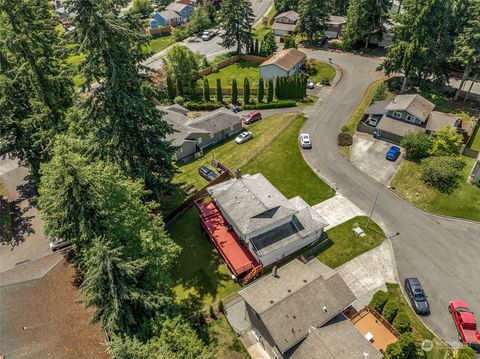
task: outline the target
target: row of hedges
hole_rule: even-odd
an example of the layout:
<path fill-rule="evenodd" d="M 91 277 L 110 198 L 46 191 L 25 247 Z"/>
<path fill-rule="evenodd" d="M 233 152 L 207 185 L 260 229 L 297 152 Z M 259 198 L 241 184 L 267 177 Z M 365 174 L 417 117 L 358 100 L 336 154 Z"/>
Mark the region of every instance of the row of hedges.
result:
<path fill-rule="evenodd" d="M 247 104 L 242 106 L 243 111 L 244 110 L 263 109 L 287 108 L 290 107 L 295 107 L 297 106 L 296 101 L 292 100 L 280 100 L 276 102 L 266 103 Z"/>
<path fill-rule="evenodd" d="M 369 305 L 374 308 L 377 312 L 381 313 L 384 318 L 401 334 L 411 331 L 411 324 L 409 316 L 403 310 L 399 310 L 399 305 L 397 301 L 393 300 L 389 300 L 387 292 L 382 291 L 377 291 L 374 295 Z"/>

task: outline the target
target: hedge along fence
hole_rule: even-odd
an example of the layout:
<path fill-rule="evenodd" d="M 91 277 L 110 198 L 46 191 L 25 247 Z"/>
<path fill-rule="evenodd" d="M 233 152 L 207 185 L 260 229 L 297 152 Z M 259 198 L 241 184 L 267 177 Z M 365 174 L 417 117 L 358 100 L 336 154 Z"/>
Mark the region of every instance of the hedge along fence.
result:
<path fill-rule="evenodd" d="M 219 70 L 231 65 L 241 60 L 250 62 L 254 62 L 260 64 L 264 62 L 267 58 L 267 57 L 252 55 L 242 54 L 240 55 L 235 55 L 227 59 L 222 61 L 214 66 L 208 67 L 200 71 L 195 75 L 193 79 L 196 80 L 203 77 L 210 75 L 215 69 Z"/>

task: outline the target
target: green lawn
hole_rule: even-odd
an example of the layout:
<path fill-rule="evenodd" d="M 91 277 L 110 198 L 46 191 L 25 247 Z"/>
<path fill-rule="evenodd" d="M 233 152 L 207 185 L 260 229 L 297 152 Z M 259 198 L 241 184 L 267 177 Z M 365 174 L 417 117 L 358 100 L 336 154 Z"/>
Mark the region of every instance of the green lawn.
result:
<path fill-rule="evenodd" d="M 175 285 L 174 289 L 177 301 L 181 302 L 188 310 L 192 311 L 200 309 L 208 309 L 208 306 L 235 292 L 239 289 L 239 285 L 232 280 L 229 272 L 225 265 L 221 263 L 220 258 L 213 246 L 201 229 L 198 214 L 196 207 L 191 207 L 166 228 L 172 238 L 181 248 L 181 252 L 178 260 L 173 270 Z"/>
<path fill-rule="evenodd" d="M 316 84 L 322 81 L 322 79 L 326 78 L 330 81 L 331 81 L 335 78 L 336 72 L 335 68 L 332 66 L 328 64 L 321 62 L 317 61 L 313 70 L 311 78 L 314 84 Z"/>
<path fill-rule="evenodd" d="M 216 73 L 212 73 L 206 77 L 208 79 L 210 87 L 213 88 L 216 86 L 216 81 L 219 77 L 221 79 L 221 83 L 223 88 L 230 88 L 232 83 L 233 78 L 237 80 L 238 88 L 243 88 L 244 79 L 246 76 L 249 80 L 251 88 L 257 88 L 257 83 L 260 77 L 259 63 L 244 61 L 241 60 L 220 70 Z"/>
<path fill-rule="evenodd" d="M 334 190 L 319 178 L 310 168 L 305 162 L 301 154 L 298 143 L 298 135 L 305 120 L 302 114 L 297 114 L 293 123 L 266 148 L 255 157 L 242 168 L 242 173 L 255 173 L 260 172 L 277 188 L 288 198 L 296 196 L 301 196 L 309 205 L 314 205 L 331 197 L 334 195 Z"/>
<path fill-rule="evenodd" d="M 143 48 L 143 51 L 147 54 L 154 54 L 159 52 L 163 50 L 169 46 L 174 43 L 174 39 L 172 35 L 167 35 L 169 36 L 162 36 L 154 38 L 153 38 L 149 41 L 148 45 Z"/>
<path fill-rule="evenodd" d="M 316 257 L 331 268 L 336 268 L 354 258 L 374 248 L 383 242 L 385 236 L 383 231 L 372 219 L 367 230 L 366 225 L 369 217 L 363 216 L 356 217 L 331 229 L 326 232 L 330 241 L 329 246 Z M 361 237 L 355 236 L 352 231 L 357 223 L 364 231 L 367 236 Z"/>
<path fill-rule="evenodd" d="M 209 343 L 213 344 L 217 351 L 216 356 L 217 359 L 249 359 L 250 357 L 247 351 L 229 324 L 226 318 L 223 316 L 208 324 L 207 326 L 203 327 L 205 329 L 203 333 L 205 338 Z"/>
<path fill-rule="evenodd" d="M 477 151 L 480 151 L 480 126 L 477 126 L 477 127 L 470 141 L 470 148 Z"/>
<path fill-rule="evenodd" d="M 466 182 L 474 163 L 473 159 L 463 156 L 466 166 L 462 174 L 462 179 L 458 188 L 451 194 L 442 193 L 432 188 L 427 186 L 421 181 L 419 163 L 411 161 L 404 161 L 391 183 L 392 189 L 407 201 L 427 211 L 439 214 L 479 221 L 480 221 L 480 188 Z"/>

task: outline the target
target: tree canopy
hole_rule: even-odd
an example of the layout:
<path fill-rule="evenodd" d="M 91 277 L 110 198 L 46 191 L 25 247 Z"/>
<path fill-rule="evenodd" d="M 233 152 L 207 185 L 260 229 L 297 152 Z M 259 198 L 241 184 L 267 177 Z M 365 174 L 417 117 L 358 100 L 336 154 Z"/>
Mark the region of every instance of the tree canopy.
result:
<path fill-rule="evenodd" d="M 196 74 L 199 69 L 199 57 L 188 48 L 180 44 L 174 44 L 168 51 L 165 55 L 163 59 L 164 67 L 167 73 L 171 78 L 175 79 L 180 79 L 182 83 L 186 84 Z"/>
<path fill-rule="evenodd" d="M 222 40 L 222 46 L 226 48 L 236 47 L 236 54 L 241 53 L 243 49 L 247 49 L 252 40 L 252 26 L 254 15 L 250 0 L 222 0 L 220 10 L 218 15 L 219 23 L 224 32 L 221 36 Z"/>
<path fill-rule="evenodd" d="M 331 0 L 318 0 L 314 1 L 308 0 L 300 0 L 298 8 L 299 18 L 296 29 L 297 33 L 305 37 L 309 43 L 312 43 L 314 39 L 321 35 L 325 31 L 327 22 L 332 11 L 332 4 Z"/>

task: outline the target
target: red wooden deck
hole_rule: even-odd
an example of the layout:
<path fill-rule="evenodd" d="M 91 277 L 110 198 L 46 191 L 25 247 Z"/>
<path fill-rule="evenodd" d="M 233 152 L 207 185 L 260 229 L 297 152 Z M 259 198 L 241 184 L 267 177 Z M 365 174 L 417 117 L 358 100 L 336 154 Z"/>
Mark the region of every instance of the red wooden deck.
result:
<path fill-rule="evenodd" d="M 201 222 L 202 226 L 224 259 L 232 273 L 237 277 L 259 266 L 260 265 L 248 248 L 241 243 L 241 241 L 233 230 L 227 230 L 228 223 L 217 208 L 213 201 L 208 202 L 197 202 L 196 204 L 200 211 Z"/>

